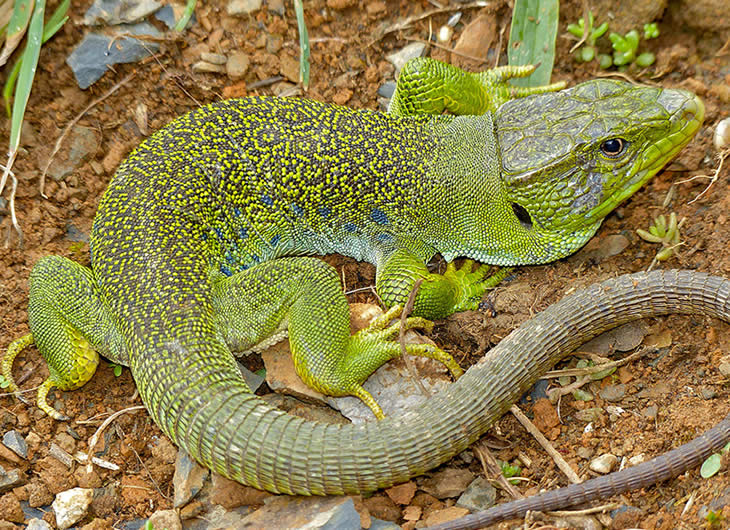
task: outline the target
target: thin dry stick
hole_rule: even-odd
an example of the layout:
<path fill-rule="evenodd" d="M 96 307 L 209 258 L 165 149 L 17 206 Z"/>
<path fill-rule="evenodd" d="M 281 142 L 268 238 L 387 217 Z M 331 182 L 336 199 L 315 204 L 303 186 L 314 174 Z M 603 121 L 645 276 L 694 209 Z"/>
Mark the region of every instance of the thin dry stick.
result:
<path fill-rule="evenodd" d="M 590 515 L 595 513 L 599 513 L 606 512 L 616 509 L 621 506 L 619 503 L 609 503 L 598 506 L 589 508 L 581 510 L 575 510 L 573 511 L 565 510 L 554 511 L 548 512 L 552 515 L 557 516 L 577 516 Z"/>
<path fill-rule="evenodd" d="M 438 14 L 445 13 L 467 9 L 470 9 L 489 6 L 489 2 L 483 1 L 478 1 L 467 4 L 446 7 L 425 12 L 408 18 L 400 22 L 397 22 L 385 29 L 374 38 L 365 48 L 369 48 L 388 34 L 408 28 L 413 23 Z"/>
<path fill-rule="evenodd" d="M 406 353 L 405 334 L 407 317 L 413 309 L 415 303 L 415 299 L 421 284 L 423 283 L 423 278 L 418 278 L 414 284 L 407 301 L 402 311 L 400 319 L 399 341 L 401 352 L 401 356 L 404 360 L 407 369 L 412 379 L 423 395 L 428 396 L 430 395 L 416 371 L 409 357 Z"/>
<path fill-rule="evenodd" d="M 525 428 L 540 444 L 553 459 L 556 464 L 572 483 L 576 484 L 583 482 L 580 478 L 542 433 L 538 430 L 525 414 L 514 404 L 509 410 Z"/>
<path fill-rule="evenodd" d="M 576 376 L 589 375 L 607 370 L 615 367 L 619 367 L 647 354 L 649 352 L 656 349 L 650 346 L 646 346 L 631 354 L 619 360 L 606 362 L 598 365 L 589 367 L 547 371 L 540 379 L 546 379 L 555 378 L 563 376 Z"/>
<path fill-rule="evenodd" d="M 571 54 L 582 45 L 586 42 L 588 37 L 589 18 L 590 9 L 587 0 L 583 0 L 583 19 L 584 23 L 583 25 L 584 31 L 582 36 L 580 39 L 569 51 Z"/>
<path fill-rule="evenodd" d="M 71 129 L 90 109 L 110 96 L 117 90 L 132 79 L 136 75 L 136 71 L 131 73 L 121 80 L 101 96 L 92 102 L 83 110 L 70 122 L 67 125 L 61 135 L 56 142 L 54 149 L 49 158 L 41 174 L 39 187 L 42 198 L 48 198 L 44 193 L 45 177 L 54 157 L 58 152 L 65 138 Z"/>
<path fill-rule="evenodd" d="M 91 472 L 93 468 L 92 461 L 92 456 L 93 450 L 98 441 L 99 437 L 105 428 L 115 419 L 121 415 L 127 413 L 145 409 L 145 406 L 134 406 L 123 409 L 114 413 L 105 420 L 99 427 L 90 439 L 88 444 L 89 448 L 87 452 L 87 472 Z"/>
<path fill-rule="evenodd" d="M 437 42 L 433 42 L 419 38 L 415 37 L 406 37 L 405 40 L 412 42 L 419 42 L 424 44 L 442 49 L 450 53 L 481 63 L 485 63 L 487 59 L 478 57 L 456 50 L 444 45 Z"/>
<path fill-rule="evenodd" d="M 487 446 L 482 443 L 474 446 L 473 450 L 477 455 L 480 461 L 485 474 L 485 475 L 495 477 L 494 480 L 510 495 L 512 499 L 519 499 L 524 497 L 519 490 L 514 487 L 504 476 L 496 460 Z"/>

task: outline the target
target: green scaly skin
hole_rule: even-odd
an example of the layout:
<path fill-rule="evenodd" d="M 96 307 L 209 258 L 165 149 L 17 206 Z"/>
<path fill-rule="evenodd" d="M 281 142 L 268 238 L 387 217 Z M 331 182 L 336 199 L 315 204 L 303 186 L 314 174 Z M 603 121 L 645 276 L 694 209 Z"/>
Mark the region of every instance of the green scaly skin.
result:
<path fill-rule="evenodd" d="M 335 270 L 314 257 L 284 257 L 337 252 L 376 264 L 378 293 L 389 307 L 404 303 L 416 279 L 423 279 L 408 326 L 429 327 L 426 321 L 476 306 L 486 287 L 486 267 L 449 268 L 444 275 L 430 273 L 424 264 L 437 252 L 450 261 L 459 256 L 497 265 L 544 263 L 573 253 L 593 235 L 604 216 L 651 177 L 692 138 L 703 118 L 703 106 L 693 94 L 598 79 L 564 91 L 534 95 L 509 89 L 502 81 L 530 69 L 504 69 L 474 75 L 427 59 L 417 59 L 403 70 L 389 115 L 296 99 L 256 98 L 218 102 L 184 115 L 142 143 L 119 168 L 100 204 L 91 235 L 91 270 L 54 255 L 40 260 L 31 273 L 29 319 L 32 335 L 52 373 L 44 387 L 76 388 L 90 377 L 96 362 L 87 352 L 94 351 L 130 368 L 147 409 L 165 433 L 199 462 L 233 480 L 278 493 L 333 494 L 364 492 L 402 482 L 437 465 L 463 450 L 487 429 L 495 414 L 482 414 L 482 401 L 504 409 L 504 379 L 485 387 L 467 374 L 447 393 L 404 417 L 358 426 L 324 425 L 289 416 L 254 396 L 240 377 L 232 352 L 248 350 L 287 327 L 297 372 L 315 389 L 335 395 L 354 394 L 364 399 L 378 415 L 378 407 L 360 385 L 376 367 L 401 353 L 384 321 L 350 337 L 347 307 Z M 459 374 L 453 359 L 440 350 L 409 345 L 407 352 L 437 358 Z M 24 340 L 14 345 L 2 364 L 6 378 Z M 609 139 L 621 139 L 624 149 L 616 156 L 604 153 Z M 59 417 L 41 398 L 43 409 Z M 440 115 L 444 109 L 466 115 Z"/>

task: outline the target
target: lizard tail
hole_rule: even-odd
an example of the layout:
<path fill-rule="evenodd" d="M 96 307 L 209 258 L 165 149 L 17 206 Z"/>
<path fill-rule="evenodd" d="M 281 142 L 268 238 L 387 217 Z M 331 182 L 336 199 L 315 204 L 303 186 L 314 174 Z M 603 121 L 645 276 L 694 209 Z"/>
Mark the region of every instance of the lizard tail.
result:
<path fill-rule="evenodd" d="M 730 280 L 689 271 L 658 271 L 624 276 L 578 291 L 547 309 L 505 339 L 445 391 L 429 399 L 424 405 L 404 415 L 362 425 L 337 425 L 307 421 L 274 409 L 249 391 L 241 380 L 231 354 L 213 335 L 200 335 L 201 320 L 192 319 L 184 324 L 197 329 L 195 344 L 166 343 L 161 355 L 175 356 L 163 363 L 153 356 L 141 356 L 131 366 L 148 410 L 167 434 L 196 460 L 227 477 L 258 488 L 278 493 L 312 495 L 361 493 L 403 482 L 432 468 L 465 449 L 488 429 L 550 366 L 585 341 L 610 328 L 634 319 L 669 313 L 704 314 L 730 321 Z M 695 457 L 684 460 L 688 467 L 698 464 Z"/>

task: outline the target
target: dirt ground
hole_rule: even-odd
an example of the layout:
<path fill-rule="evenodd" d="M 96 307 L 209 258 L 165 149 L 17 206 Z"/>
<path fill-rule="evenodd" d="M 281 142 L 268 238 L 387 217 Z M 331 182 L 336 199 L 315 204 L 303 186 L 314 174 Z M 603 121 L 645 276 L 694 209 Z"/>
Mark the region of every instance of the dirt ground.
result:
<path fill-rule="evenodd" d="M 25 235 L 25 248 L 0 249 L 0 348 L 5 349 L 11 340 L 27 332 L 28 277 L 32 266 L 43 255 L 59 254 L 88 265 L 88 246 L 78 235 L 88 235 L 97 204 L 118 162 L 143 139 L 144 124 L 153 132 L 183 112 L 224 97 L 275 93 L 277 85 L 250 86 L 277 75 L 298 57 L 297 25 L 291 4 L 286 1 L 284 17 L 263 7 L 251 17 L 230 18 L 220 2 L 206 2 L 197 9 L 198 24 L 182 36 L 161 42 L 161 53 L 141 64 L 118 66 L 85 92 L 79 89 L 65 60 L 86 29 L 78 24 L 90 1 L 72 1 L 71 21 L 43 48 L 23 138 L 24 150 L 14 167 L 19 180 L 17 214 Z M 686 267 L 730 277 L 728 169 L 706 195 L 693 203 L 708 181 L 682 182 L 691 175 L 710 174 L 717 164 L 711 138 L 716 122 L 728 116 L 730 96 L 730 54 L 716 55 L 730 35 L 690 29 L 671 9 L 660 22 L 661 37 L 646 45 L 659 56 L 659 67 L 626 73 L 647 83 L 692 89 L 703 97 L 707 111 L 704 128 L 676 161 L 606 219 L 590 248 L 601 248 L 609 235 L 622 234 L 630 244 L 617 255 L 596 259 L 590 249 L 551 265 L 521 268 L 494 295 L 497 318 L 482 311 L 459 315 L 438 326 L 433 338 L 466 366 L 510 331 L 573 288 L 624 273 L 646 270 L 658 248 L 636 237 L 636 228 L 647 229 L 656 214 L 673 212 L 686 219 L 679 254 L 660 267 Z M 96 418 L 141 403 L 128 370 L 117 376 L 104 360 L 93 380 L 78 392 L 56 392 L 51 401 L 75 420 L 57 423 L 36 409 L 4 396 L 0 402 L 0 433 L 15 429 L 29 440 L 30 459 L 19 460 L 6 450 L 0 451 L 0 466 L 21 469 L 30 483 L 14 492 L 17 498 L 47 505 L 56 493 L 77 485 L 98 488 L 118 484 L 118 495 L 95 507 L 93 528 L 116 526 L 171 506 L 173 466 L 157 448 L 162 434 L 143 411 L 119 416 L 96 448 L 97 455 L 120 466 L 119 472 L 97 468 L 90 476 L 79 466 L 70 471 L 48 454 L 52 442 L 70 452 L 87 450 L 88 440 L 102 420 Z M 726 323 L 706 318 L 669 317 L 648 322 L 653 333 L 671 337 L 663 348 L 627 365 L 616 375 L 591 384 L 594 395 L 604 386 L 619 382 L 627 384 L 626 398 L 614 404 L 635 412 L 612 418 L 603 413 L 590 434 L 571 414 L 587 405 L 568 396 L 559 404 L 563 422 L 552 432 L 556 448 L 582 475 L 588 462 L 576 452 L 581 448 L 630 456 L 643 452 L 652 457 L 691 439 L 727 414 L 729 387 L 718 368 L 730 354 L 730 329 Z M 495 22 L 502 53 L 506 45 L 511 10 L 506 1 L 498 0 L 481 10 L 452 2 L 449 10 L 415 21 L 400 31 L 380 32 L 398 21 L 436 8 L 428 1 L 363 2 L 365 8 L 332 9 L 322 0 L 304 2 L 311 43 L 311 86 L 305 96 L 358 108 L 377 108 L 377 90 L 382 83 L 393 78 L 393 67 L 384 57 L 443 25 L 456 10 L 464 13 L 450 47 L 466 24 L 482 13 Z M 638 508 L 614 523 L 616 528 L 702 528 L 699 511 L 714 499 L 726 499 L 711 508 L 726 518 L 718 527 L 727 527 L 730 516 L 730 483 L 726 469 L 711 479 L 702 479 L 696 470 L 659 486 L 613 500 Z M 133 71 L 135 77 L 86 113 L 78 123 L 95 131 L 96 149 L 64 181 L 46 180 L 47 200 L 39 194 L 39 175 L 61 130 L 84 108 Z M 533 461 L 524 471 L 523 494 L 567 484 L 549 457 L 511 416 L 505 416 L 487 438 L 509 448 L 496 451 L 497 457 L 511 461 L 520 450 Z M 602 74 L 596 66 L 574 63 L 564 27 L 581 16 L 580 2 L 563 2 L 554 79 L 576 83 Z M 242 49 L 252 61 L 243 80 L 233 81 L 225 75 L 192 73 L 191 65 L 206 51 L 226 53 Z M 34 347 L 16 361 L 14 373 L 23 388 L 36 387 L 48 372 Z M 332 262 L 343 268 L 348 288 L 372 284 L 373 268 L 338 258 Z M 402 508 L 392 503 L 377 516 L 403 523 Z M 450 61 L 450 53 L 431 46 L 429 56 Z M 638 413 L 651 405 L 659 410 L 652 420 Z M 469 64 L 473 70 L 494 65 L 492 57 L 488 62 Z M 376 301 L 366 293 L 351 297 L 352 301 Z M 598 397 L 587 406 L 605 407 L 608 403 Z M 3 237 L 10 218 L 1 210 Z M 477 458 L 470 465 L 474 473 L 483 473 Z M 0 143 L 7 143 L 7 122 Z M 448 465 L 464 467 L 462 459 Z"/>

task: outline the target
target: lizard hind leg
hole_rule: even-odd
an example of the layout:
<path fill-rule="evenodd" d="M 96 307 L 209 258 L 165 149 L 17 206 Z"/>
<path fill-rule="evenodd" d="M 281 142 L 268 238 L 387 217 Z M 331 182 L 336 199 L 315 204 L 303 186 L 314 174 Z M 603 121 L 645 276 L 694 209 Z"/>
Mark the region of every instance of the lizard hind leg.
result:
<path fill-rule="evenodd" d="M 116 362 L 124 363 L 114 339 L 115 334 L 105 311 L 90 269 L 60 256 L 47 256 L 38 261 L 31 272 L 28 315 L 31 333 L 12 344 L 3 362 L 3 371 L 6 379 L 12 367 L 12 360 L 22 348 L 34 341 L 48 365 L 50 377 L 38 388 L 37 405 L 50 416 L 59 420 L 69 419 L 48 404 L 47 397 L 49 390 L 54 387 L 64 390 L 72 390 L 82 386 L 91 379 L 99 362 L 99 348 Z"/>

